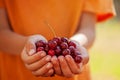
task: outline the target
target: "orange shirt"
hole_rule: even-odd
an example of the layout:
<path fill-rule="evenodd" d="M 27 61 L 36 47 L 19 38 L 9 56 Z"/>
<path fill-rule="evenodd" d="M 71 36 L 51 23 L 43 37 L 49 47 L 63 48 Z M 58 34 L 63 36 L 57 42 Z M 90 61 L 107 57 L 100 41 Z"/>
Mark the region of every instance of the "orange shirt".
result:
<path fill-rule="evenodd" d="M 19 34 L 27 36 L 35 34 L 40 34 L 44 36 L 48 39 L 52 38 L 53 36 L 52 32 L 50 30 L 44 22 L 47 21 L 54 29 L 57 35 L 58 36 L 62 36 L 69 37 L 73 35 L 75 30 L 76 30 L 78 23 L 78 22 L 83 11 L 94 13 L 97 15 L 97 19 L 98 21 L 102 21 L 111 17 L 115 14 L 112 0 L 0 0 L 0 8 L 5 8 L 7 11 L 9 21 L 10 25 L 14 31 L 15 32 Z M 27 70 L 24 66 L 24 65 L 19 56 L 15 56 L 3 53 L 2 51 L 0 54 L 0 80 L 79 80 L 77 79 L 84 80 L 88 80 L 90 79 L 89 74 L 89 70 L 87 66 L 86 66 L 81 74 L 76 76 L 73 78 L 67 78 L 56 76 L 51 78 L 49 77 L 43 78 L 41 77 L 37 78 L 32 75 L 30 71 Z"/>

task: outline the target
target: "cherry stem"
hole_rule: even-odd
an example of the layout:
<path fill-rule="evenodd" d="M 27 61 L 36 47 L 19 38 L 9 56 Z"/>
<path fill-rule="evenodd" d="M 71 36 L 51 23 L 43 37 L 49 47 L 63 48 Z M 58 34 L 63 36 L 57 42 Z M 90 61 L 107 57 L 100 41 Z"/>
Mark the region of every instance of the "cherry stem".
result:
<path fill-rule="evenodd" d="M 52 32 L 54 36 L 54 37 L 58 37 L 57 36 L 54 29 L 53 28 L 47 21 L 43 22 L 49 27 Z"/>

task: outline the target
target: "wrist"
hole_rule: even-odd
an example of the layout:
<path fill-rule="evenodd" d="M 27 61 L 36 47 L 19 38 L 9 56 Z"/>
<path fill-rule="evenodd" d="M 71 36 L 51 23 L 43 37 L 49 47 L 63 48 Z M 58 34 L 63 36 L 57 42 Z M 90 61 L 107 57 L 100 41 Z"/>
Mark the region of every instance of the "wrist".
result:
<path fill-rule="evenodd" d="M 87 37 L 83 34 L 76 34 L 69 39 L 72 40 L 79 42 L 81 46 L 85 46 L 86 44 L 87 43 L 88 43 Z"/>

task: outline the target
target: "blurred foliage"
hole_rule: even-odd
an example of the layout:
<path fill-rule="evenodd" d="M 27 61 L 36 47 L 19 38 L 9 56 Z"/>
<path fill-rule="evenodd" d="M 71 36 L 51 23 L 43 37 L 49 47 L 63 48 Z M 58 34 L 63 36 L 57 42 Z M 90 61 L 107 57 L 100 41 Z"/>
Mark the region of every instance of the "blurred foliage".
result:
<path fill-rule="evenodd" d="M 92 80 L 120 80 L 120 60 L 119 62 L 120 58 L 120 22 L 114 19 L 113 19 L 100 23 L 98 23 L 96 29 L 96 39 L 93 47 L 91 48 L 90 53 L 90 58 L 91 70 Z"/>

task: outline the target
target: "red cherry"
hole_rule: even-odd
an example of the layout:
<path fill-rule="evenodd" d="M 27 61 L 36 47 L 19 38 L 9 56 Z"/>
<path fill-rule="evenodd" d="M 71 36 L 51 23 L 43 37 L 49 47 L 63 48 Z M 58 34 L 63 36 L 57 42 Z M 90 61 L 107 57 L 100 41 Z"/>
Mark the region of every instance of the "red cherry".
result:
<path fill-rule="evenodd" d="M 69 43 L 69 46 L 74 46 L 76 49 L 76 45 L 73 41 L 69 41 L 68 45 Z"/>
<path fill-rule="evenodd" d="M 64 49 L 66 50 L 63 50 L 62 54 L 63 56 L 70 55 L 70 50 L 68 49 Z"/>
<path fill-rule="evenodd" d="M 57 42 L 53 40 L 49 40 L 48 43 L 49 48 L 51 49 L 55 49 L 57 45 Z"/>
<path fill-rule="evenodd" d="M 61 37 L 61 41 L 64 42 L 68 43 L 68 38 L 65 37 Z"/>
<path fill-rule="evenodd" d="M 58 45 L 62 44 L 60 43 L 62 42 L 60 37 L 56 37 L 52 39 L 57 42 Z"/>
<path fill-rule="evenodd" d="M 66 42 L 62 42 L 60 46 L 62 49 L 67 49 L 68 48 L 68 44 Z"/>
<path fill-rule="evenodd" d="M 62 50 L 61 49 L 58 45 L 55 50 L 55 54 L 58 56 L 61 55 Z"/>
<path fill-rule="evenodd" d="M 77 55 L 81 55 L 80 51 L 79 51 L 76 49 L 73 50 L 75 51 L 71 53 L 71 55 L 74 59 Z"/>
<path fill-rule="evenodd" d="M 74 54 L 75 50 L 74 46 L 69 46 L 69 50 L 70 50 L 72 54 L 73 52 Z"/>
<path fill-rule="evenodd" d="M 46 44 L 45 49 L 46 53 L 47 52 L 49 51 L 49 47 L 48 44 Z"/>
<path fill-rule="evenodd" d="M 44 47 L 38 47 L 36 51 L 37 52 L 45 50 L 44 49 Z"/>
<path fill-rule="evenodd" d="M 38 41 L 36 43 L 36 47 L 44 47 L 46 44 L 47 43 L 43 40 Z"/>
<path fill-rule="evenodd" d="M 82 61 L 82 56 L 81 55 L 77 55 L 74 60 L 75 60 L 76 63 L 81 63 Z"/>
<path fill-rule="evenodd" d="M 55 51 L 53 50 L 49 50 L 48 53 L 50 56 L 54 56 L 55 55 Z"/>

